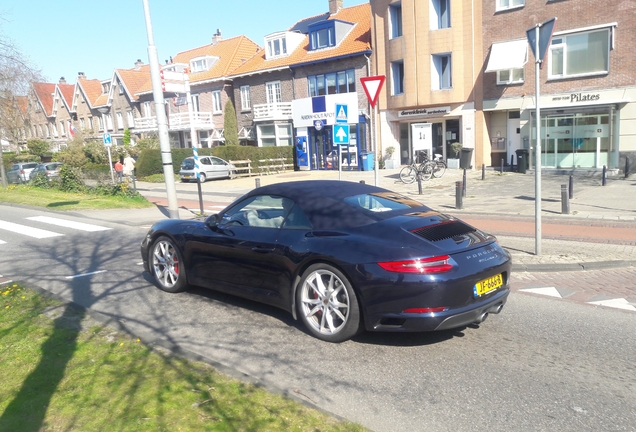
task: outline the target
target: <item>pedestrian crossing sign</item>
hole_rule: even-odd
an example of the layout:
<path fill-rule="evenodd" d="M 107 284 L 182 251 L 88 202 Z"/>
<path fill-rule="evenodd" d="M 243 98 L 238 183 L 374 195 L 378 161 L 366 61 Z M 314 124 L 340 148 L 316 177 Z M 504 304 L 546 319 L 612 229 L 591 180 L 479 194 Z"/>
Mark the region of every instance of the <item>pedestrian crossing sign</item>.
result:
<path fill-rule="evenodd" d="M 348 123 L 348 106 L 345 104 L 336 104 L 335 107 L 336 123 Z"/>

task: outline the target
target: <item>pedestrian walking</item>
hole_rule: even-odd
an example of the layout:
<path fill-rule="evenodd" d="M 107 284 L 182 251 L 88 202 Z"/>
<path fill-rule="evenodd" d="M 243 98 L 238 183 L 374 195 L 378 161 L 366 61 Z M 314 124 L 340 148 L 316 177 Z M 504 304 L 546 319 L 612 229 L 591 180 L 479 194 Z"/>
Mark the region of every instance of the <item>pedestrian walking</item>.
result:
<path fill-rule="evenodd" d="M 115 164 L 115 166 L 114 167 L 118 177 L 118 182 L 121 183 L 123 179 L 123 173 L 124 167 L 120 160 L 118 160 Z"/>
<path fill-rule="evenodd" d="M 128 177 L 132 177 L 135 169 L 135 160 L 128 153 L 126 157 L 124 160 L 123 165 L 124 175 Z"/>

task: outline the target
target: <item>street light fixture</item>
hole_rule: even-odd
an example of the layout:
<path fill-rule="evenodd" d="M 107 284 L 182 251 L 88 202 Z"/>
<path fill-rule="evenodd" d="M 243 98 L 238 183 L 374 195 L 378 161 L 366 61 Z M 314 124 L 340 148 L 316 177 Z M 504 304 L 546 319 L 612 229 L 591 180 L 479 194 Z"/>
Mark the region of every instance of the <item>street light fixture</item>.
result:
<path fill-rule="evenodd" d="M 109 139 L 107 139 L 108 132 L 107 129 L 107 124 L 105 115 L 109 112 L 110 108 L 107 106 L 96 108 L 102 114 L 103 134 L 103 144 L 107 147 L 109 163 L 111 176 L 111 180 L 114 185 L 115 182 L 111 155 L 111 151 L 112 141 Z"/>

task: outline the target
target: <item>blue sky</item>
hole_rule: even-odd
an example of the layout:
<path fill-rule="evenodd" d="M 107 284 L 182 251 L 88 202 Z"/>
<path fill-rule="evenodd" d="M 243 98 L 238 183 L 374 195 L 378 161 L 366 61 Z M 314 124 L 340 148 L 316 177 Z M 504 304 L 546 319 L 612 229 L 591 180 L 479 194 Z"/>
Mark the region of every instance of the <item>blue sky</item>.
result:
<path fill-rule="evenodd" d="M 0 32 L 4 38 L 10 39 L 42 74 L 47 82 L 57 82 L 63 75 L 69 83 L 74 83 L 78 72 L 84 72 L 89 79 L 109 79 L 115 69 L 131 69 L 137 59 L 148 62 L 148 41 L 142 0 L 0 0 Z M 151 16 L 154 40 L 161 62 L 180 52 L 210 43 L 213 34 L 220 28 L 224 38 L 245 35 L 261 46 L 265 35 L 286 29 L 300 19 L 328 12 L 328 0 L 148 0 Z M 344 0 L 344 7 L 365 3 L 369 0 Z"/>

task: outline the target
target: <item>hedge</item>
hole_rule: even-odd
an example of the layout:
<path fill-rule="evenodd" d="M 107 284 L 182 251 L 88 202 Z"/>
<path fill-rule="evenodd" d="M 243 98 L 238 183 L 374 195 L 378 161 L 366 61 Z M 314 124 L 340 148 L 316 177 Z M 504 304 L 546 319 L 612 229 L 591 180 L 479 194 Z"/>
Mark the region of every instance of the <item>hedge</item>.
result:
<path fill-rule="evenodd" d="M 213 155 L 221 158 L 227 161 L 250 160 L 252 169 L 257 169 L 260 164 L 258 160 L 280 158 L 285 158 L 288 164 L 293 162 L 293 146 L 277 147 L 228 146 L 220 146 L 212 149 L 208 148 L 204 148 L 198 149 L 199 156 L 208 155 Z M 158 149 L 146 149 L 141 152 L 136 164 L 136 173 L 138 177 L 144 177 L 156 174 L 163 174 L 163 166 L 161 156 L 161 151 Z M 171 150 L 174 174 L 178 174 L 183 160 L 193 155 L 192 148 L 179 148 Z"/>

